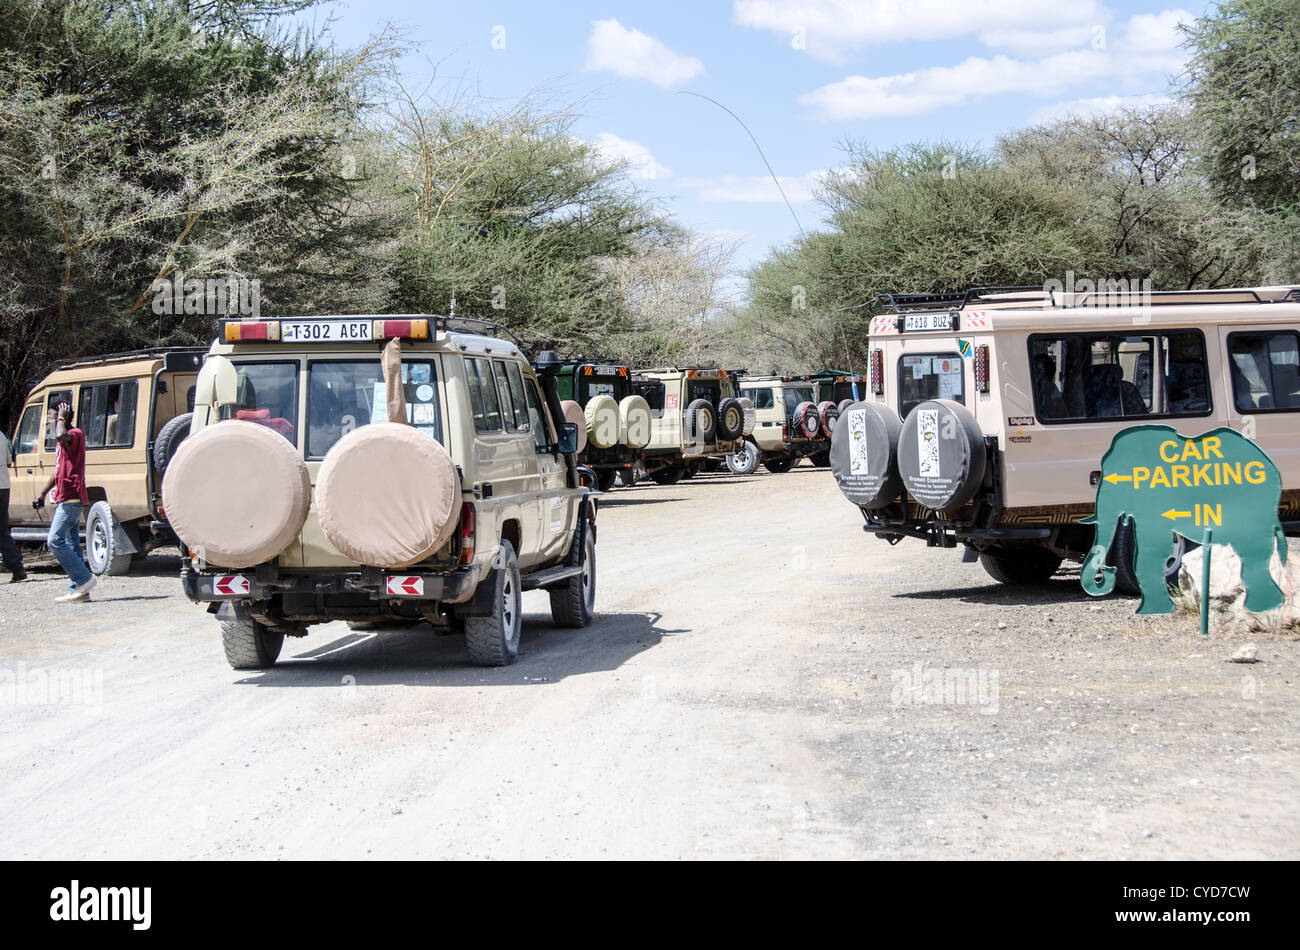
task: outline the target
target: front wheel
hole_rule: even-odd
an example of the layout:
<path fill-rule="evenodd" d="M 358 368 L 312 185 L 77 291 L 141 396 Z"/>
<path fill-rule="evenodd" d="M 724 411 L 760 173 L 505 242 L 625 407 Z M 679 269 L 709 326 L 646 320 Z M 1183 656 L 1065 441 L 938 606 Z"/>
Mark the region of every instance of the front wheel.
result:
<path fill-rule="evenodd" d="M 520 574 L 514 548 L 508 540 L 502 539 L 494 571 L 484 583 L 492 585 L 491 614 L 485 617 L 469 617 L 464 620 L 464 628 L 469 656 L 472 663 L 478 666 L 505 666 L 517 659 L 522 623 L 522 608 Z"/>
<path fill-rule="evenodd" d="M 794 464 L 794 460 L 788 459 L 781 459 L 779 460 L 767 460 L 763 463 L 765 468 L 772 474 L 784 474 L 789 472 L 792 468 Z"/>
<path fill-rule="evenodd" d="M 123 550 L 119 542 L 121 527 L 107 502 L 102 501 L 94 504 L 87 515 L 86 530 L 86 561 L 94 575 L 120 576 L 129 573 L 133 560 L 133 552 Z"/>
<path fill-rule="evenodd" d="M 992 578 L 1003 584 L 1016 585 L 1040 584 L 1049 580 L 1061 565 L 1062 558 L 1045 551 L 1014 551 L 1006 549 L 994 549 L 980 554 L 980 563 Z"/>
<path fill-rule="evenodd" d="M 726 461 L 727 467 L 733 473 L 739 475 L 750 475 L 756 470 L 761 460 L 761 452 L 755 443 L 746 441 L 739 452 L 727 456 Z"/>
<path fill-rule="evenodd" d="M 586 532 L 583 572 L 564 582 L 561 586 L 549 590 L 552 618 L 556 626 L 568 628 L 582 628 L 587 626 L 593 618 L 596 583 L 596 552 L 594 527 L 589 525 Z"/>
<path fill-rule="evenodd" d="M 683 475 L 683 468 L 676 466 L 672 466 L 668 468 L 660 469 L 650 473 L 650 479 L 658 485 L 664 486 L 677 484 L 681 479 Z"/>
<path fill-rule="evenodd" d="M 251 619 L 221 621 L 223 649 L 229 665 L 236 670 L 252 670 L 268 668 L 276 662 L 282 647 L 284 635 L 282 631 L 276 630 Z"/>
<path fill-rule="evenodd" d="M 810 456 L 810 459 L 814 466 L 824 468 L 830 466 L 830 449 Z"/>
<path fill-rule="evenodd" d="M 597 471 L 597 486 L 599 491 L 604 492 L 608 492 L 612 490 L 618 477 L 618 470 L 614 469 L 603 469 Z"/>

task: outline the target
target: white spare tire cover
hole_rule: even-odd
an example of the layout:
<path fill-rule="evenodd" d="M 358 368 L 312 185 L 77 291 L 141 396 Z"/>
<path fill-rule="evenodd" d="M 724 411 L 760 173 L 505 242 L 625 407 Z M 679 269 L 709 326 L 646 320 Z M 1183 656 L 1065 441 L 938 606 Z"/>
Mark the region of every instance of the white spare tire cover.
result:
<path fill-rule="evenodd" d="M 626 397 L 619 403 L 620 433 L 620 440 L 632 449 L 641 449 L 649 444 L 652 430 L 652 416 L 648 402 L 640 395 L 634 394 Z"/>
<path fill-rule="evenodd" d="M 618 444 L 620 425 L 619 406 L 612 396 L 605 394 L 599 394 L 590 399 L 584 410 L 584 424 L 587 430 L 587 438 L 589 443 L 598 448 L 605 449 Z"/>
<path fill-rule="evenodd" d="M 983 481 L 987 460 L 983 434 L 970 411 L 960 403 L 942 399 L 922 402 L 911 411 L 903 423 L 899 440 L 898 457 L 899 470 L 906 490 L 921 506 L 937 511 L 953 511 L 967 503 L 975 494 Z"/>
<path fill-rule="evenodd" d="M 359 427 L 340 439 L 328 452 L 320 468 L 315 493 L 316 508 L 323 534 L 341 553 L 363 565 L 392 569 L 404 568 L 430 557 L 448 541 L 457 526 L 462 502 L 460 478 L 446 449 L 436 440 L 414 428 L 400 423 L 379 423 Z"/>
<path fill-rule="evenodd" d="M 752 434 L 757 422 L 756 415 L 756 408 L 752 400 L 746 396 L 740 399 L 744 414 L 744 422 L 742 432 L 743 436 L 748 436 Z"/>
<path fill-rule="evenodd" d="M 576 451 L 580 453 L 585 449 L 588 440 L 587 433 L 587 422 L 583 408 L 574 400 L 564 400 L 560 403 L 564 414 L 563 422 L 576 424 L 578 428 L 578 442 Z"/>
<path fill-rule="evenodd" d="M 876 509 L 892 503 L 900 494 L 903 487 L 897 464 L 897 449 L 902 425 L 895 412 L 877 403 L 853 402 L 840 414 L 832 432 L 830 455 L 830 466 L 839 488 L 848 500 L 865 509 Z"/>
<path fill-rule="evenodd" d="M 246 569 L 274 559 L 299 535 L 310 507 L 311 491 L 307 469 L 298 449 L 279 433 L 263 425 L 241 420 L 228 420 L 207 426 L 184 440 L 170 462 L 163 480 L 163 503 L 169 524 L 179 538 L 211 565 L 229 569 Z"/>

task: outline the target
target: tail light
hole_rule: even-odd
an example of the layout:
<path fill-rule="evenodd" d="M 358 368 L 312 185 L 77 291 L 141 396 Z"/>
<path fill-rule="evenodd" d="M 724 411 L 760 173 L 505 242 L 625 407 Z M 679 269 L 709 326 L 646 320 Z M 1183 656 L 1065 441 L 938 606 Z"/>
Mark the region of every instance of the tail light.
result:
<path fill-rule="evenodd" d="M 402 319 L 400 320 L 373 320 L 372 332 L 375 340 L 382 340 L 396 338 L 419 340 L 429 339 L 428 319 Z"/>
<path fill-rule="evenodd" d="M 274 342 L 280 340 L 280 321 L 233 321 L 225 323 L 225 342 L 262 341 Z"/>
<path fill-rule="evenodd" d="M 876 395 L 884 395 L 883 351 L 878 348 L 872 351 L 870 361 L 870 379 L 872 392 Z"/>
<path fill-rule="evenodd" d="M 782 425 L 782 438 L 783 442 L 790 442 L 789 429 L 788 425 Z"/>
<path fill-rule="evenodd" d="M 990 392 L 989 367 L 989 361 L 990 357 L 988 345 L 976 346 L 974 363 L 975 387 L 978 393 L 986 393 Z"/>
<path fill-rule="evenodd" d="M 461 545 L 459 560 L 460 565 L 467 566 L 472 563 L 475 551 L 476 512 L 472 503 L 465 503 L 462 507 L 460 523 Z"/>

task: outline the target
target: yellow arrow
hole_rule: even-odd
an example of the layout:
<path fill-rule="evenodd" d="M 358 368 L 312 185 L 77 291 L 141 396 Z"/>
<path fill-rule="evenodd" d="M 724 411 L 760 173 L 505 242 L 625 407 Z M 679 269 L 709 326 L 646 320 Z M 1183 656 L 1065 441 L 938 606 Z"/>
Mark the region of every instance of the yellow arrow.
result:
<path fill-rule="evenodd" d="M 1127 476 L 1115 474 L 1111 474 L 1104 477 L 1104 480 L 1114 484 L 1120 481 L 1131 481 L 1133 480 L 1132 476 Z"/>
<path fill-rule="evenodd" d="M 1183 517 L 1191 517 L 1192 513 L 1191 511 L 1180 511 L 1172 508 L 1162 513 L 1162 516 L 1172 520 Z"/>

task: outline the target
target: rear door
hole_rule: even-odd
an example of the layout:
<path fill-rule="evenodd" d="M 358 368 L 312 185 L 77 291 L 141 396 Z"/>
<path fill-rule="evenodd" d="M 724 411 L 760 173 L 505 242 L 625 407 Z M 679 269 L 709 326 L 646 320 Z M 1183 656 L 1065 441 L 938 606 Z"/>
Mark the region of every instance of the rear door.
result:
<path fill-rule="evenodd" d="M 21 414 L 19 425 L 11 444 L 15 465 L 10 471 L 9 515 L 11 524 L 18 526 L 29 526 L 35 524 L 48 525 L 48 513 L 33 511 L 32 504 L 36 494 L 48 478 L 41 466 L 39 448 L 43 433 L 44 408 L 42 400 L 28 403 Z"/>

